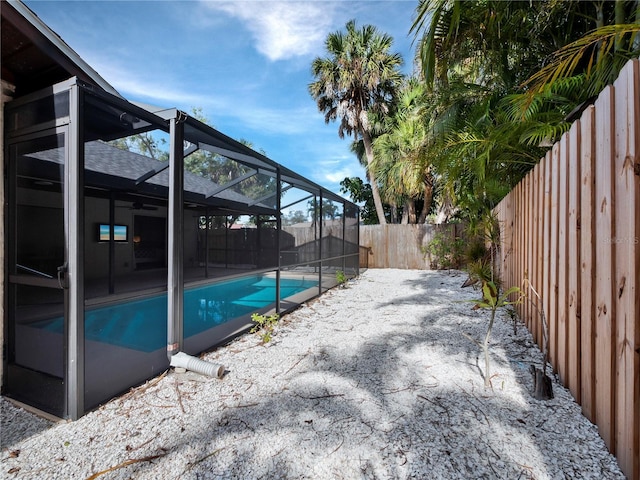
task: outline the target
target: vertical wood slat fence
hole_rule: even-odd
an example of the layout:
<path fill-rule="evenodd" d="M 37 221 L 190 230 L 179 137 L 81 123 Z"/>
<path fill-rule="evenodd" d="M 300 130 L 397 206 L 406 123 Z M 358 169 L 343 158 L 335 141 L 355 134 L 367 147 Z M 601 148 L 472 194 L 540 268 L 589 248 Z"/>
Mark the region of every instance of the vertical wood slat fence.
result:
<path fill-rule="evenodd" d="M 640 60 L 633 60 L 627 64 L 614 84 L 603 90 L 596 101 L 524 179 L 502 201 L 495 209 L 501 228 L 501 272 L 504 286 L 520 285 L 526 277 L 540 294 L 548 323 L 550 361 L 563 384 L 569 388 L 585 415 L 598 426 L 600 434 L 628 479 L 640 479 L 640 148 Z M 542 349 L 544 341 L 541 318 L 532 298 L 518 306 L 519 314 Z"/>
<path fill-rule="evenodd" d="M 463 235 L 464 224 L 433 225 L 429 224 L 412 225 L 402 224 L 387 224 L 385 225 L 360 225 L 360 234 L 361 258 L 360 265 L 370 268 L 426 269 L 430 268 L 429 256 L 425 254 L 425 249 L 436 233 L 442 233 L 453 240 Z M 367 255 L 367 260 L 361 257 Z"/>

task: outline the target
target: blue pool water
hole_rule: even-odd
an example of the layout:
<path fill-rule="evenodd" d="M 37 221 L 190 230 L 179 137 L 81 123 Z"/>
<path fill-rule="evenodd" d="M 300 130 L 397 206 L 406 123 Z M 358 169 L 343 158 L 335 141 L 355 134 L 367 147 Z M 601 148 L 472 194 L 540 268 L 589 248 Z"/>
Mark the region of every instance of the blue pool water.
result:
<path fill-rule="evenodd" d="M 85 311 L 85 339 L 113 344 L 142 351 L 149 352 L 165 347 L 167 343 L 167 293 L 157 296 L 93 309 Z M 238 317 L 252 313 L 275 302 L 275 278 L 254 276 L 221 283 L 188 289 L 184 293 L 184 337 L 187 338 Z M 317 280 L 293 279 L 281 279 L 280 285 L 281 289 L 280 298 L 285 298 L 318 285 Z M 63 333 L 63 317 L 39 321 L 31 326 L 58 333 Z"/>

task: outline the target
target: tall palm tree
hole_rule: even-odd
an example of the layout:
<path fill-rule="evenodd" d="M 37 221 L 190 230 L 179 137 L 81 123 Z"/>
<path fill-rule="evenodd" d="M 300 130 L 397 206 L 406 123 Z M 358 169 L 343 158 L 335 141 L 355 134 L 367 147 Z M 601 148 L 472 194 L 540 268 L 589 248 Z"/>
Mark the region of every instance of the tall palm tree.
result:
<path fill-rule="evenodd" d="M 382 186 L 382 196 L 387 202 L 396 204 L 405 203 L 405 219 L 410 223 L 424 223 L 432 201 L 434 181 L 429 158 L 426 147 L 430 139 L 425 112 L 427 99 L 424 85 L 415 79 L 409 79 L 401 88 L 395 113 L 387 119 L 385 132 L 375 138 L 373 169 Z M 423 200 L 423 207 L 418 220 L 416 209 L 417 200 Z"/>
<path fill-rule="evenodd" d="M 496 112 L 502 97 L 511 92 L 534 71 L 539 60 L 548 50 L 547 43 L 555 43 L 554 37 L 547 35 L 539 42 L 537 32 L 545 27 L 549 13 L 534 2 L 476 0 L 472 1 L 452 0 L 420 0 L 412 30 L 416 36 L 425 84 L 431 93 L 433 106 L 430 110 L 433 140 L 427 146 L 429 156 L 433 161 L 441 189 L 459 206 L 473 215 L 480 209 L 489 209 L 499 195 L 504 195 L 518 178 L 518 174 L 535 163 L 536 158 L 529 156 L 532 148 L 528 145 L 522 145 L 513 128 L 505 128 L 506 115 Z M 537 41 L 531 41 L 532 31 Z"/>
<path fill-rule="evenodd" d="M 549 29 L 549 19 L 556 10 L 557 1 L 524 2 L 516 0 L 420 0 L 415 21 L 410 29 L 416 36 L 425 81 L 430 88 L 434 83 L 447 84 L 452 74 L 459 75 L 463 73 L 466 80 L 489 87 L 515 85 L 527 78 L 547 52 L 557 48 L 560 41 Z"/>
<path fill-rule="evenodd" d="M 621 27 L 607 31 L 609 36 L 598 43 L 592 35 L 581 43 L 559 50 L 595 27 L 637 19 L 639 1 L 584 1 L 542 0 L 537 2 L 480 0 L 420 0 L 412 29 L 418 43 L 424 78 L 436 99 L 434 129 L 437 139 L 431 151 L 445 190 L 452 193 L 457 203 L 471 211 L 490 208 L 542 157 L 541 145 L 561 135 L 569 126 L 565 116 L 594 91 L 583 87 L 599 82 L 586 81 L 587 76 L 559 80 L 558 70 L 545 69 L 526 84 L 527 80 L 548 62 L 553 51 L 565 52 L 566 56 L 556 55 L 561 67 L 576 66 L 579 74 L 585 75 L 592 63 L 588 58 L 607 59 L 601 48 L 629 52 L 634 46 L 633 28 Z M 611 78 L 609 69 L 614 62 L 603 61 L 605 78 Z M 575 54 L 582 48 L 586 55 Z"/>
<path fill-rule="evenodd" d="M 312 73 L 316 80 L 309 85 L 309 92 L 316 101 L 319 110 L 325 114 L 325 122 L 339 120 L 338 134 L 341 139 L 346 135 L 352 135 L 354 139 L 363 141 L 368 167 L 368 175 L 371 185 L 378 218 L 381 224 L 386 223 L 382 201 L 374 173 L 370 167 L 374 159 L 372 133 L 368 118 L 370 113 L 387 114 L 392 106 L 397 88 L 402 76 L 399 69 L 403 61 L 399 54 L 390 52 L 393 40 L 389 35 L 380 33 L 374 26 L 366 25 L 358 29 L 353 19 L 346 24 L 346 32 L 340 31 L 328 34 L 325 45 L 328 56 L 315 58 L 312 64 Z"/>

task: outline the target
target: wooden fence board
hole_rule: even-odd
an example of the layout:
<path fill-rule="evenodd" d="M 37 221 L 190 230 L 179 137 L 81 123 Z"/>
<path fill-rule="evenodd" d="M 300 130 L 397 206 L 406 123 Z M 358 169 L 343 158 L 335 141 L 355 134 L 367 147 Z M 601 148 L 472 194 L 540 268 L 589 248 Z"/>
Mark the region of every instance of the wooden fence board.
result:
<path fill-rule="evenodd" d="M 519 230 L 518 255 L 517 259 L 518 268 L 514 277 L 510 285 L 518 283 L 524 274 L 526 261 L 526 240 L 525 236 L 526 228 L 526 179 L 520 184 L 517 196 L 519 207 L 518 211 L 522 212 L 518 217 L 518 232 Z M 523 316 L 524 305 L 520 305 L 520 311 Z M 527 320 L 525 317 L 525 323 Z"/>
<path fill-rule="evenodd" d="M 577 402 L 580 403 L 580 380 L 581 358 L 580 351 L 581 337 L 579 307 L 580 279 L 580 231 L 578 227 L 578 217 L 580 206 L 580 198 L 579 194 L 580 188 L 580 122 L 575 122 L 569 132 L 568 185 L 568 193 L 569 205 L 568 218 L 567 253 L 568 263 L 567 267 L 568 277 L 567 344 L 567 385 Z"/>
<path fill-rule="evenodd" d="M 596 226 L 594 242 L 596 246 L 595 291 L 596 297 L 596 341 L 595 345 L 596 387 L 596 420 L 601 435 L 610 451 L 614 450 L 614 427 L 613 419 L 614 397 L 614 386 L 613 379 L 615 375 L 614 352 L 615 325 L 614 321 L 613 286 L 614 235 L 613 196 L 613 174 L 612 170 L 613 154 L 613 127 L 615 119 L 613 115 L 614 89 L 610 85 L 600 95 L 595 104 L 596 116 L 595 120 L 596 144 L 595 222 Z"/>
<path fill-rule="evenodd" d="M 635 217 L 635 241 L 636 245 L 634 262 L 636 274 L 634 284 L 635 325 L 632 326 L 633 334 L 629 333 L 629 337 L 635 339 L 634 349 L 636 353 L 633 364 L 634 376 L 634 399 L 631 414 L 636 420 L 630 422 L 635 425 L 633 439 L 635 446 L 633 465 L 633 470 L 625 470 L 628 476 L 636 479 L 640 478 L 640 245 L 640 208 L 636 208 Z M 633 117 L 635 137 L 632 143 L 635 160 L 635 169 L 636 173 L 634 202 L 637 206 L 640 202 L 640 90 L 640 60 L 635 60 L 633 64 L 633 78 L 631 85 L 634 89 L 632 97 L 630 92 L 629 103 L 634 112 Z"/>
<path fill-rule="evenodd" d="M 580 302 L 582 367 L 581 374 L 581 404 L 583 413 L 590 421 L 595 422 L 595 289 L 595 247 L 594 242 L 595 230 L 595 136 L 591 134 L 595 127 L 595 108 L 591 106 L 583 113 L 580 123 L 583 133 L 580 140 L 581 157 L 580 162 L 581 177 L 580 192 L 580 260 L 581 269 Z"/>
<path fill-rule="evenodd" d="M 517 269 L 517 248 L 516 241 L 517 223 L 517 219 L 515 215 L 516 209 L 515 195 L 511 198 L 512 210 L 510 218 L 511 228 L 511 236 L 512 234 L 511 246 L 510 259 L 511 269 L 509 273 L 508 284 L 512 284 L 515 277 L 515 273 Z"/>
<path fill-rule="evenodd" d="M 508 206 L 507 202 L 500 204 L 496 210 L 500 232 L 500 240 L 498 257 L 498 261 L 497 263 L 498 267 L 497 271 L 500 272 L 499 280 L 503 282 L 503 274 L 506 270 L 506 261 L 508 254 L 508 243 L 509 239 L 508 234 L 508 219 L 507 221 Z"/>
<path fill-rule="evenodd" d="M 519 276 L 513 284 L 519 285 L 523 278 L 529 275 L 529 259 L 531 243 L 528 239 L 531 233 L 529 229 L 529 210 L 532 206 L 529 202 L 529 193 L 531 189 L 531 175 L 527 175 L 522 183 L 522 212 L 525 212 L 522 216 L 522 257 L 520 260 L 521 267 Z M 529 304 L 525 302 L 522 306 L 523 308 L 525 323 L 528 329 L 531 329 L 531 315 L 529 315 Z"/>
<path fill-rule="evenodd" d="M 536 242 L 537 244 L 538 259 L 537 263 L 538 267 L 537 275 L 533 286 L 539 292 L 541 291 L 545 273 L 544 268 L 544 209 L 539 207 L 544 206 L 545 171 L 547 167 L 547 163 L 543 160 L 538 165 L 538 208 L 536 208 L 539 223 Z M 538 322 L 536 341 L 539 345 L 543 345 L 543 324 L 541 314 L 541 310 L 543 305 L 536 297 L 531 300 L 536 303 L 536 310 Z"/>
<path fill-rule="evenodd" d="M 552 149 L 552 159 L 551 168 L 552 172 L 550 224 L 550 269 L 549 273 L 550 277 L 550 288 L 547 295 L 550 297 L 549 312 L 549 346 L 550 360 L 554 367 L 554 371 L 557 371 L 558 359 L 558 317 L 557 313 L 558 299 L 558 244 L 559 208 L 559 181 L 560 147 L 557 142 Z"/>
<path fill-rule="evenodd" d="M 528 239 L 532 238 L 533 230 L 533 195 L 534 189 L 533 174 L 531 171 L 527 176 L 526 225 L 525 243 L 526 249 L 526 262 L 527 260 L 526 270 L 516 284 L 521 286 L 523 278 L 531 278 L 533 269 L 533 250 L 534 244 Z M 531 310 L 531 306 L 530 302 L 525 302 L 526 313 L 527 317 L 527 324 L 530 331 L 533 330 L 533 316 Z"/>
<path fill-rule="evenodd" d="M 531 263 L 532 267 L 528 278 L 532 285 L 536 285 L 539 270 L 538 243 L 536 240 L 538 238 L 539 220 L 539 209 L 537 208 L 539 199 L 539 181 L 540 163 L 533 168 L 532 173 L 532 226 L 531 239 L 530 243 L 532 247 L 531 255 L 532 259 Z M 538 342 L 538 316 L 534 304 L 531 300 L 531 294 L 527 288 L 526 292 L 527 296 L 525 300 L 528 302 L 531 316 L 531 326 L 530 330 L 533 336 L 534 341 Z"/>
<path fill-rule="evenodd" d="M 628 476 L 636 479 L 640 478 L 640 245 L 640 208 L 636 208 L 635 217 L 635 238 L 636 244 L 634 264 L 636 273 L 634 284 L 635 293 L 633 302 L 635 306 L 635 324 L 632 328 L 633 334 L 629 333 L 630 338 L 635 338 L 634 350 L 636 353 L 633 364 L 634 375 L 634 401 L 631 415 L 635 417 L 635 421 L 630 421 L 635 425 L 633 439 L 635 447 L 633 470 L 625 470 Z M 635 137 L 632 144 L 635 160 L 636 181 L 635 188 L 635 205 L 640 204 L 640 90 L 640 60 L 635 60 L 633 64 L 633 79 L 631 84 L 634 88 L 633 95 L 629 99 L 629 103 L 632 107 L 634 112 L 633 117 Z"/>
<path fill-rule="evenodd" d="M 539 292 L 541 296 L 543 309 L 547 319 L 547 330 L 549 329 L 551 297 L 551 225 L 551 202 L 552 172 L 551 151 L 548 151 L 543 161 L 545 162 L 544 201 L 544 230 L 543 234 L 544 238 L 544 269 L 543 282 Z M 550 348 L 550 332 L 547 331 L 546 348 Z M 543 353 L 545 348 L 544 341 L 539 344 Z"/>
<path fill-rule="evenodd" d="M 403 254 L 403 250 L 408 249 L 408 246 L 412 244 L 412 233 L 410 229 L 406 229 L 405 234 L 401 239 L 399 233 L 399 229 L 392 228 L 388 225 L 386 226 L 387 234 L 387 248 L 386 248 L 389 258 L 394 257 L 398 260 L 398 268 L 406 269 L 407 261 L 407 256 Z"/>
<path fill-rule="evenodd" d="M 503 271 L 507 277 L 513 272 L 513 220 L 514 222 L 513 215 L 515 210 L 513 207 L 513 196 L 509 195 L 506 199 L 505 204 L 505 212 L 504 216 L 506 239 L 503 244 L 504 254 L 503 252 L 504 260 L 503 265 L 508 269 Z M 508 283 L 511 278 L 502 278 L 502 282 Z"/>
<path fill-rule="evenodd" d="M 519 246 L 517 242 L 518 225 L 518 218 L 514 215 L 511 220 L 512 222 L 512 233 L 513 237 L 512 246 L 511 257 L 512 269 L 510 273 L 510 277 L 508 280 L 508 284 L 512 284 L 517 274 L 518 266 L 518 262 Z M 517 210 L 518 204 L 516 195 L 514 195 L 512 200 L 514 211 L 519 211 Z"/>
<path fill-rule="evenodd" d="M 522 267 L 525 254 L 524 253 L 524 242 L 523 227 L 525 215 L 524 212 L 525 206 L 525 202 L 523 198 L 523 194 L 525 187 L 525 183 L 524 181 L 516 186 L 515 198 L 516 208 L 519 213 L 521 214 L 516 217 L 516 228 L 517 248 L 514 256 L 514 260 L 516 265 L 513 276 L 508 286 L 510 286 L 517 282 L 517 279 L 522 277 Z M 526 322 L 523 305 L 518 305 L 517 310 L 520 316 Z"/>
<path fill-rule="evenodd" d="M 628 478 L 640 480 L 640 93 L 640 60 L 634 60 L 627 65 L 614 85 L 603 90 L 594 105 L 587 107 L 581 117 L 523 181 L 508 194 L 498 207 L 503 228 L 502 276 L 511 282 L 526 274 L 542 296 L 542 306 L 548 320 L 550 339 L 550 359 L 553 367 L 581 405 L 584 414 L 597 425 L 606 445 L 617 457 L 622 470 Z M 522 306 L 518 310 L 543 350 L 544 344 L 534 307 Z"/>
<path fill-rule="evenodd" d="M 369 250 L 368 257 L 368 267 L 373 268 L 430 269 L 429 257 L 425 255 L 424 249 L 433 238 L 436 232 L 441 231 L 446 232 L 453 242 L 456 236 L 462 235 L 463 225 L 433 225 L 429 224 L 413 225 L 387 224 L 389 225 L 366 225 L 360 226 L 360 246 Z"/>
<path fill-rule="evenodd" d="M 616 132 L 614 145 L 615 149 L 613 168 L 615 185 L 613 209 L 615 221 L 614 252 L 614 279 L 615 325 L 616 329 L 615 342 L 615 412 L 633 412 L 634 417 L 638 417 L 638 408 L 637 397 L 634 398 L 634 386 L 638 381 L 638 375 L 635 330 L 638 320 L 636 288 L 637 272 L 640 267 L 636 262 L 638 236 L 636 218 L 640 200 L 638 196 L 638 178 L 633 169 L 639 159 L 637 147 L 640 126 L 637 109 L 630 99 L 637 98 L 640 80 L 637 61 L 628 63 L 614 84 L 615 98 L 615 118 Z M 616 443 L 616 454 L 621 465 L 627 471 L 637 471 L 637 456 L 634 460 L 634 452 L 637 452 L 637 429 L 634 433 L 634 419 L 621 415 L 617 415 L 615 425 Z"/>
<path fill-rule="evenodd" d="M 514 274 L 509 285 L 510 286 L 517 282 L 517 279 L 522 277 L 523 269 L 523 265 L 525 257 L 524 246 L 524 238 L 525 202 L 524 196 L 525 186 L 525 181 L 523 180 L 516 188 L 515 202 L 517 206 L 517 211 L 521 213 L 516 217 L 517 233 L 517 249 L 515 257 L 516 267 Z M 524 315 L 524 305 L 518 305 L 517 308 L 518 313 L 525 322 L 527 321 Z"/>
<path fill-rule="evenodd" d="M 558 263 L 558 269 L 557 317 L 557 352 L 556 361 L 557 365 L 556 369 L 562 382 L 566 382 L 568 372 L 567 363 L 567 343 L 568 339 L 567 328 L 567 240 L 568 202 L 569 198 L 568 191 L 568 135 L 564 134 L 558 145 L 558 159 L 559 163 L 558 176 L 558 251 L 557 255 Z"/>
<path fill-rule="evenodd" d="M 511 199 L 509 196 L 506 200 L 502 217 L 504 222 L 504 231 L 505 235 L 501 243 L 501 254 L 503 259 L 502 264 L 502 269 L 501 271 L 503 274 L 510 270 L 511 264 L 510 266 L 512 247 L 511 243 L 512 239 L 512 223 L 511 216 L 513 212 L 511 205 Z M 501 276 L 501 281 L 505 281 L 507 280 Z M 506 267 L 509 270 L 505 270 Z"/>

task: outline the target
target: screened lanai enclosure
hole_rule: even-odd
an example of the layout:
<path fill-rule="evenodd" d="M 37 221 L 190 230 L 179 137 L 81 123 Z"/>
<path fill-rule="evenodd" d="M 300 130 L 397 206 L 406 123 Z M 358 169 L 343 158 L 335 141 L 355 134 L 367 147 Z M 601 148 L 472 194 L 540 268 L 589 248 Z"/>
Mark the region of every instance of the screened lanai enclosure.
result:
<path fill-rule="evenodd" d="M 168 369 L 170 356 L 180 351 L 194 355 L 227 341 L 251 326 L 250 314 L 274 311 L 282 313 L 336 285 L 339 269 L 348 277 L 358 274 L 358 207 L 180 111 L 137 106 L 73 78 L 56 86 L 10 101 L 5 109 L 8 238 L 7 357 L 4 394 L 61 417 L 76 418 L 112 397 Z M 303 211 L 307 221 L 283 226 L 283 212 Z"/>

